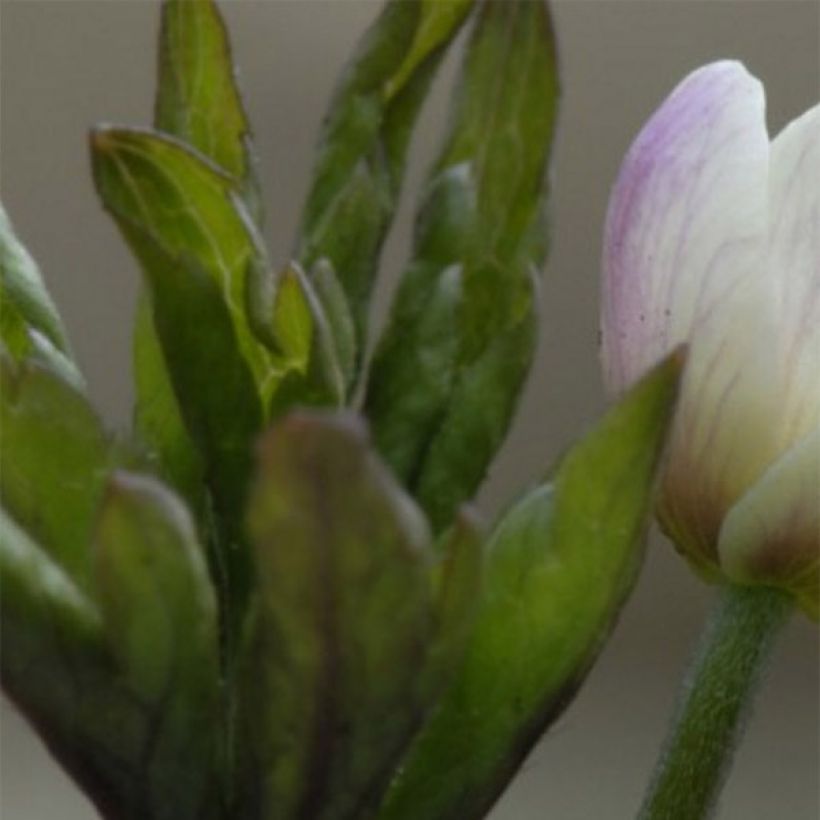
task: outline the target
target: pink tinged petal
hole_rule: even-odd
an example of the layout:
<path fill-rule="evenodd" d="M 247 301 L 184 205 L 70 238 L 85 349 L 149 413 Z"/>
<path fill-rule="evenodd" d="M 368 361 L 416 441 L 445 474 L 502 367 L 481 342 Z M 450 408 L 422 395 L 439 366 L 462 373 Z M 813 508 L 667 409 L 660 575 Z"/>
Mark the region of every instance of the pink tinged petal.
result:
<path fill-rule="evenodd" d="M 776 451 L 770 427 L 776 402 L 779 355 L 772 341 L 777 331 L 777 291 L 766 271 L 769 142 L 765 124 L 763 88 L 738 62 L 722 62 L 703 67 L 684 80 L 647 124 L 628 153 L 611 199 L 607 220 L 603 261 L 604 286 L 602 320 L 604 370 L 611 389 L 622 390 L 662 355 L 683 341 L 690 344 L 686 374 L 658 511 L 665 528 L 682 549 L 699 563 L 715 563 L 718 528 L 727 510 L 772 459 Z"/>
<path fill-rule="evenodd" d="M 766 232 L 766 197 L 769 144 L 764 115 L 765 101 L 762 86 L 740 63 L 725 61 L 703 67 L 685 78 L 647 123 L 628 152 L 611 197 L 605 231 L 603 258 L 602 350 L 605 375 L 610 389 L 620 393 L 663 355 L 688 338 L 696 325 L 718 308 L 745 277 L 760 274 L 761 250 Z"/>
<path fill-rule="evenodd" d="M 760 479 L 731 509 L 720 532 L 719 549 L 720 562 L 726 574 L 735 581 L 771 584 L 783 587 L 793 592 L 801 606 L 816 618 L 820 612 L 820 428 L 817 428 L 791 447 L 766 471 Z"/>
<path fill-rule="evenodd" d="M 769 192 L 770 220 L 767 266 L 770 276 L 779 282 L 781 311 L 778 334 L 783 344 L 783 370 L 787 381 L 783 394 L 781 443 L 784 448 L 820 424 L 820 105 L 807 112 L 784 129 L 772 143 Z"/>

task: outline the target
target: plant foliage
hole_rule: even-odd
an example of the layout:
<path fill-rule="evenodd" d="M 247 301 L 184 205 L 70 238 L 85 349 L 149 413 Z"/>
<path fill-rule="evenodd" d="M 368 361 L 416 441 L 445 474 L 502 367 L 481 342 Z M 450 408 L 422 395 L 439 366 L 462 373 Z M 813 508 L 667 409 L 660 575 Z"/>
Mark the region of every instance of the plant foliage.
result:
<path fill-rule="evenodd" d="M 102 126 L 91 131 L 91 161 L 98 195 L 139 262 L 144 281 L 133 334 L 136 395 L 133 430 L 112 437 L 93 411 L 59 317 L 35 264 L 2 214 L 0 229 L 2 320 L 0 420 L 0 556 L 4 687 L 105 817 L 132 820 L 477 818 L 485 815 L 533 744 L 581 684 L 636 577 L 655 470 L 675 398 L 680 362 L 669 359 L 626 396 L 552 471 L 484 533 L 463 505 L 475 495 L 510 423 L 536 347 L 538 275 L 546 257 L 548 174 L 558 100 L 556 51 L 548 4 L 540 0 L 389 0 L 345 69 L 327 114 L 292 259 L 276 268 L 263 240 L 263 208 L 248 120 L 238 92 L 226 29 L 213 0 L 165 0 L 162 10 L 158 88 L 153 128 Z M 418 207 L 414 248 L 368 377 L 363 371 L 367 311 L 383 242 L 396 212 L 413 128 L 439 64 L 464 24 L 470 28 L 448 131 Z M 352 408 L 357 385 L 364 396 L 364 418 Z"/>

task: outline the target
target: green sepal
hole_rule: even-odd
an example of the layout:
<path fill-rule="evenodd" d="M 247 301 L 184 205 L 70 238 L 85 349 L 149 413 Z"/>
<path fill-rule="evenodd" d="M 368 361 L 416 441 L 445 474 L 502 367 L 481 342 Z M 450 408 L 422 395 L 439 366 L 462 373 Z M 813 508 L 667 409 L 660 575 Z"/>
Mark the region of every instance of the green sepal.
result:
<path fill-rule="evenodd" d="M 81 588 L 87 586 L 89 570 L 88 544 L 104 480 L 111 465 L 108 439 L 98 418 L 83 394 L 42 364 L 31 360 L 16 362 L 6 353 L 0 353 L 0 497 L 4 506 Z"/>
<path fill-rule="evenodd" d="M 481 604 L 462 668 L 401 767 L 379 817 L 383 820 L 466 820 L 483 817 L 507 785 L 536 741 L 567 705 L 592 665 L 637 577 L 642 560 L 644 536 L 653 502 L 655 474 L 675 405 L 682 360 L 676 356 L 662 363 L 607 413 L 598 425 L 562 459 L 549 481 L 530 492 L 501 517 L 489 541 Z"/>
<path fill-rule="evenodd" d="M 428 663 L 439 616 L 430 577 L 434 556 L 424 518 L 375 455 L 359 422 L 353 416 L 303 413 L 290 415 L 266 435 L 259 448 L 259 474 L 248 512 L 258 587 L 243 649 L 241 727 L 245 739 L 238 744 L 248 757 L 238 768 L 249 780 L 241 790 L 252 804 L 243 808 L 243 817 L 316 818 L 350 818 L 364 816 L 378 804 L 393 767 L 434 699 Z"/>
<path fill-rule="evenodd" d="M 150 818 L 200 818 L 213 811 L 213 801 L 218 799 L 220 785 L 215 775 L 224 747 L 220 692 L 216 600 L 194 525 L 184 505 L 155 479 L 118 471 L 108 481 L 94 537 L 95 585 L 107 644 L 132 694 L 157 721 L 151 740 L 151 755 L 138 763 L 144 803 Z"/>
<path fill-rule="evenodd" d="M 558 99 L 556 56 L 550 14 L 543 0 L 488 0 L 482 7 L 464 61 L 450 134 L 433 170 L 418 217 L 413 258 L 399 288 L 388 325 L 375 355 L 365 404 L 378 447 L 422 505 L 437 531 L 448 525 L 459 504 L 474 495 L 507 431 L 534 354 L 537 337 L 537 274 L 546 254 L 545 210 L 548 193 L 547 174 Z"/>
<path fill-rule="evenodd" d="M 366 335 L 366 311 L 383 241 L 395 213 L 404 172 L 406 152 L 415 121 L 441 58 L 472 7 L 472 0 L 390 0 L 364 38 L 342 78 L 323 126 L 314 174 L 303 215 L 297 245 L 296 257 L 308 272 L 323 258 L 329 260 L 345 289 L 356 328 L 357 361 L 361 355 Z"/>

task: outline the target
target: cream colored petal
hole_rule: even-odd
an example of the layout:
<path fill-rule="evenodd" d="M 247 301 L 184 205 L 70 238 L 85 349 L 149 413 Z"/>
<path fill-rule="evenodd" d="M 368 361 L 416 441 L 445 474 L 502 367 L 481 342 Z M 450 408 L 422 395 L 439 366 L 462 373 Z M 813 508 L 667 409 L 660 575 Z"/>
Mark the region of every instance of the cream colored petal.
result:
<path fill-rule="evenodd" d="M 782 445 L 784 449 L 820 424 L 820 106 L 812 109 L 786 127 L 773 142 L 770 172 L 770 230 L 767 267 L 770 275 L 781 284 L 781 311 L 779 333 L 784 345 L 783 371 L 787 380 L 782 397 Z"/>
<path fill-rule="evenodd" d="M 647 123 L 628 152 L 610 199 L 603 250 L 602 351 L 606 380 L 613 392 L 621 392 L 663 355 L 690 337 L 700 324 L 718 311 L 747 278 L 761 276 L 767 226 L 767 185 L 769 141 L 765 123 L 765 101 L 762 86 L 740 63 L 725 61 L 703 67 L 685 78 Z"/>
<path fill-rule="evenodd" d="M 772 465 L 761 478 L 733 507 L 726 518 L 720 533 L 719 546 L 720 562 L 727 576 L 736 581 L 774 584 L 793 591 L 803 607 L 810 612 L 817 612 L 820 557 L 820 427 L 795 444 Z"/>
<path fill-rule="evenodd" d="M 732 297 L 711 314 L 702 318 L 692 336 L 681 395 L 669 446 L 667 463 L 662 480 L 659 513 L 662 522 L 681 548 L 700 559 L 715 563 L 718 534 L 723 520 L 730 507 L 752 485 L 778 455 L 776 427 L 782 390 L 778 385 L 781 377 L 773 281 L 751 276 L 733 291 Z"/>

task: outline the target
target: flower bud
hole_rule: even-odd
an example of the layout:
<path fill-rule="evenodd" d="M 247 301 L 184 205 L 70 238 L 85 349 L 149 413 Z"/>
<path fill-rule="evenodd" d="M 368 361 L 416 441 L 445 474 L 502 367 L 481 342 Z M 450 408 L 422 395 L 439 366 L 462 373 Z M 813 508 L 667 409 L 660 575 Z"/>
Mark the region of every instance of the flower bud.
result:
<path fill-rule="evenodd" d="M 770 142 L 765 124 L 765 97 L 762 85 L 737 62 L 722 61 L 701 68 L 684 79 L 644 127 L 627 154 L 610 200 L 603 251 L 602 349 L 605 377 L 611 390 L 619 394 L 659 358 L 682 342 L 689 345 L 688 365 L 661 487 L 659 519 L 677 546 L 703 574 L 739 582 L 771 584 L 790 590 L 803 608 L 817 617 L 820 489 L 820 105 L 803 114 Z"/>

